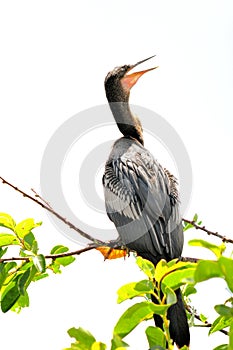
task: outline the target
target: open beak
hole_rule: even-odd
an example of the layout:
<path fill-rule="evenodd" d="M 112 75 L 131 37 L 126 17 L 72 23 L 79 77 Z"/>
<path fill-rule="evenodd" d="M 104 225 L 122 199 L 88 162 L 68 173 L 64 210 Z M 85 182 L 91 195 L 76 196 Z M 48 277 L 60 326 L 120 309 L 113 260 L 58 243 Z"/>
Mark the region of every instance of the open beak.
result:
<path fill-rule="evenodd" d="M 140 61 L 130 67 L 127 73 L 121 80 L 121 85 L 122 83 L 123 88 L 129 91 L 136 83 L 141 76 L 145 73 L 155 69 L 159 67 L 158 66 L 141 71 L 128 74 L 128 72 L 140 64 L 154 57 L 155 57 L 155 55 Z"/>

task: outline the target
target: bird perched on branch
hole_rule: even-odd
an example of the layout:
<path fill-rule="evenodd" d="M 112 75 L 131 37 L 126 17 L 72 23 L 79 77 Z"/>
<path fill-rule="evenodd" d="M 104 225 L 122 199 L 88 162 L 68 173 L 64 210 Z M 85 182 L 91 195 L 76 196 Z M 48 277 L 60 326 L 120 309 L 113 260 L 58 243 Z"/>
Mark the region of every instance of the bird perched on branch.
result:
<path fill-rule="evenodd" d="M 105 81 L 106 96 L 118 127 L 123 136 L 115 142 L 106 164 L 103 180 L 106 210 L 110 219 L 115 225 L 119 234 L 119 238 L 123 245 L 136 252 L 140 256 L 151 261 L 155 266 L 162 259 L 170 260 L 181 256 L 183 245 L 183 234 L 176 179 L 156 161 L 152 155 L 144 146 L 142 125 L 139 120 L 131 111 L 129 105 L 130 90 L 143 74 L 158 67 L 132 73 L 131 70 L 154 56 L 132 65 L 126 65 L 116 68 L 107 74 Z M 186 314 L 180 289 L 176 290 L 177 302 L 168 309 L 169 328 L 171 337 L 178 347 L 189 345 L 190 339 Z M 163 327 L 162 318 L 158 315 L 154 315 L 156 326 Z"/>

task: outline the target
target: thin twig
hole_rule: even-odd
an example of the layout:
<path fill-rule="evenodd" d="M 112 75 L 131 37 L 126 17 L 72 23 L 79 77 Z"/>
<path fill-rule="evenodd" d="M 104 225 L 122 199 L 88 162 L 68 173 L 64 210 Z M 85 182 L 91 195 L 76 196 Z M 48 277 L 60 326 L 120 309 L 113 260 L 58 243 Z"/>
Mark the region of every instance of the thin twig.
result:
<path fill-rule="evenodd" d="M 55 211 L 49 206 L 35 198 L 29 195 L 3 178 L 1 176 L 0 179 L 4 185 L 5 184 L 6 184 L 21 194 L 25 197 L 33 201 L 39 205 L 44 209 L 45 209 L 51 213 L 59 219 L 72 229 L 79 233 L 81 236 L 89 240 L 98 245 L 106 245 L 106 243 L 94 238 L 77 227 L 65 218 Z"/>
<path fill-rule="evenodd" d="M 45 255 L 44 258 L 46 259 L 50 259 L 54 260 L 58 258 L 71 256 L 75 255 L 79 255 L 90 250 L 94 249 L 100 245 L 96 245 L 92 244 L 94 245 L 89 245 L 89 246 L 79 250 L 75 251 L 62 253 L 49 255 Z M 30 257 L 14 257 L 10 258 L 2 258 L 0 259 L 0 263 L 6 262 L 9 261 L 30 261 Z"/>
<path fill-rule="evenodd" d="M 199 327 L 205 327 L 210 328 L 212 327 L 212 323 L 209 323 L 206 319 L 205 321 L 201 319 L 201 317 L 190 305 L 186 305 L 186 308 L 188 312 L 192 315 L 198 320 L 202 322 L 204 324 L 200 325 L 197 324 L 194 326 Z M 219 331 L 224 334 L 228 336 L 229 334 L 229 332 L 223 329 L 220 329 Z"/>
<path fill-rule="evenodd" d="M 233 244 L 233 239 L 228 238 L 225 236 L 221 235 L 217 232 L 214 232 L 207 229 L 206 228 L 205 226 L 201 226 L 199 225 L 194 221 L 188 220 L 183 218 L 182 221 L 190 224 L 195 228 L 201 230 L 205 232 L 209 235 L 211 235 L 215 236 L 219 238 L 224 242 L 230 243 Z"/>
<path fill-rule="evenodd" d="M 38 198 L 43 202 L 49 207 L 52 209 L 51 205 L 48 203 L 50 202 L 48 202 L 44 199 L 32 188 L 31 189 L 31 190 L 34 194 L 36 198 Z"/>
<path fill-rule="evenodd" d="M 183 262 L 189 262 L 196 263 L 201 260 L 201 259 L 189 257 L 182 257 L 179 259 Z"/>

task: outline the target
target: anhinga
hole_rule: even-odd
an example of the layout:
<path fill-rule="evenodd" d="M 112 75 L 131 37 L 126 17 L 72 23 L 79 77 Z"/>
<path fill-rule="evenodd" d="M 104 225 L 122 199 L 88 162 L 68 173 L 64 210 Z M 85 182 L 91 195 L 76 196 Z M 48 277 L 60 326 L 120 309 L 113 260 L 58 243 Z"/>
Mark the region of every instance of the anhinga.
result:
<path fill-rule="evenodd" d="M 128 103 L 131 88 L 143 74 L 157 67 L 129 74 L 132 68 L 151 58 L 151 57 L 132 65 L 126 65 L 116 68 L 105 77 L 105 88 L 108 101 L 117 125 L 123 136 L 115 142 L 106 165 L 103 180 L 106 210 L 111 221 L 115 224 L 122 244 L 131 250 L 136 251 L 138 255 L 149 260 L 155 265 L 162 259 L 170 260 L 181 257 L 183 245 L 183 234 L 176 179 L 156 161 L 149 151 L 144 147 L 142 127 L 140 121 L 131 111 Z M 188 323 L 180 289 L 176 290 L 177 302 L 168 309 L 168 317 L 170 324 L 170 336 L 178 347 L 189 345 L 190 339 Z M 162 327 L 162 318 L 158 315 L 154 315 L 156 326 Z"/>

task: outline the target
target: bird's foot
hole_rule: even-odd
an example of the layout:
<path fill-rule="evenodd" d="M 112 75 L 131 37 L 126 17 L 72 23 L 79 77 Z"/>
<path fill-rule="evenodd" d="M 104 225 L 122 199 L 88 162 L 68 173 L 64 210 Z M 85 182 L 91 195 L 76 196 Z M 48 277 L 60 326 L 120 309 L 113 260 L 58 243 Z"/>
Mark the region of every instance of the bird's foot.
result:
<path fill-rule="evenodd" d="M 88 244 L 88 247 L 105 246 L 114 249 L 127 249 L 125 245 L 119 236 L 117 239 L 104 242 L 99 241 L 93 242 Z"/>
<path fill-rule="evenodd" d="M 126 247 L 124 243 L 123 242 L 119 236 L 116 240 L 111 240 L 106 242 L 106 246 L 107 246 L 114 249 L 125 249 Z"/>

